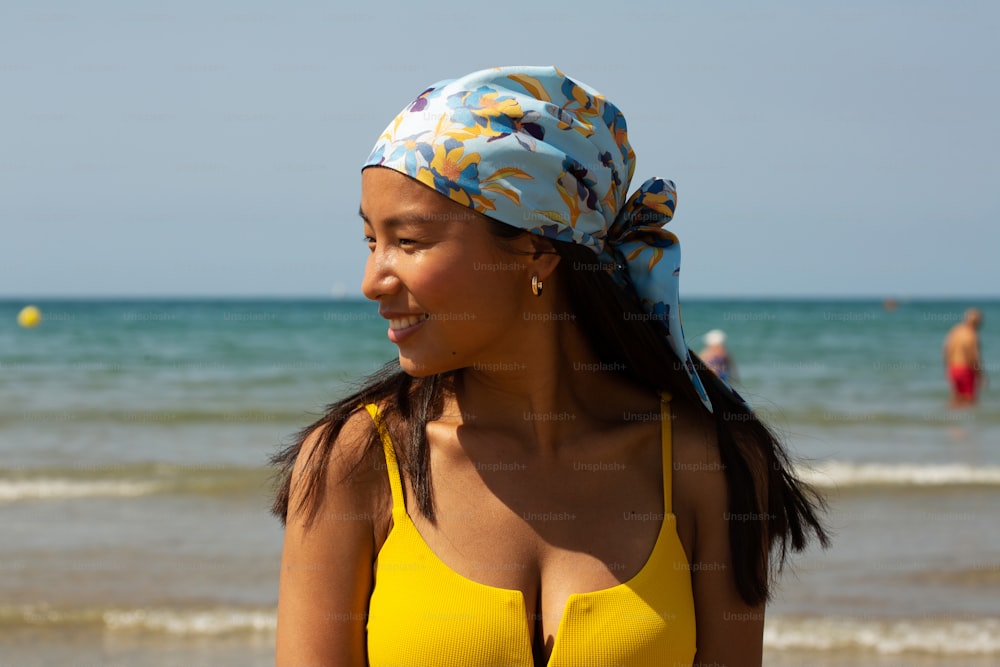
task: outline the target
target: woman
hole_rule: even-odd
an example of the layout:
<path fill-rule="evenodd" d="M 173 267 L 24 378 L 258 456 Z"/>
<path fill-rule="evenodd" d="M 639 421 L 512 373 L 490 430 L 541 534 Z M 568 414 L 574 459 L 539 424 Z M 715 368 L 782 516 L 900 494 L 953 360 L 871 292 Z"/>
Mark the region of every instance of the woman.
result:
<path fill-rule="evenodd" d="M 399 358 L 330 410 L 275 459 L 284 473 L 274 510 L 286 523 L 278 613 L 278 665 L 760 665 L 764 608 L 774 561 L 804 546 L 811 531 L 825 542 L 812 495 L 792 477 L 783 449 L 736 394 L 687 352 L 677 312 L 678 240 L 660 228 L 674 213 L 673 183 L 653 178 L 626 200 L 634 163 L 622 114 L 599 94 L 552 68 L 515 67 L 480 71 L 427 89 L 389 125 L 362 171 L 361 213 L 369 252 L 362 289 L 389 322 L 388 337 L 399 347 Z"/>

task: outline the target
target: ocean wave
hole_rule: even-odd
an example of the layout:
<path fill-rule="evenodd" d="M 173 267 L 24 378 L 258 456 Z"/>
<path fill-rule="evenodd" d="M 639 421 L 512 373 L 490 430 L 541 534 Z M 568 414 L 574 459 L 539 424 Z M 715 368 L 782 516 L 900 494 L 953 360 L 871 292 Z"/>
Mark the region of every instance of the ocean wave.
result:
<path fill-rule="evenodd" d="M 864 463 L 840 461 L 829 461 L 805 467 L 800 465 L 796 471 L 802 480 L 818 488 L 885 487 L 996 486 L 1000 486 L 1000 466 L 974 465 L 959 463 L 952 464 L 880 463 Z"/>
<path fill-rule="evenodd" d="M 150 463 L 139 463 L 100 467 L 66 467 L 30 469 L 0 469 L 0 503 L 37 500 L 56 500 L 90 498 L 133 497 L 157 494 L 170 494 L 221 495 L 233 493 L 259 492 L 265 489 L 271 470 L 261 467 L 206 466 L 184 466 Z"/>
<path fill-rule="evenodd" d="M 779 617 L 768 617 L 765 623 L 764 644 L 770 650 L 854 651 L 885 654 L 918 653 L 948 655 L 987 655 L 1000 654 L 1000 618 L 888 618 L 814 617 Z"/>
<path fill-rule="evenodd" d="M 0 608 L 0 626 L 45 626 L 56 628 L 75 626 L 90 626 L 96 629 L 114 632 L 143 632 L 185 636 L 204 636 L 246 633 L 273 633 L 276 625 L 276 614 L 274 609 L 223 607 L 204 609 L 181 609 L 73 608 L 63 609 L 42 605 L 25 605 L 25 606 Z"/>
<path fill-rule="evenodd" d="M 801 407 L 794 404 L 783 405 L 779 408 L 764 405 L 756 409 L 762 416 L 775 423 L 789 425 L 810 432 L 824 432 L 830 429 L 853 428 L 859 427 L 872 428 L 912 427 L 919 428 L 970 428 L 993 427 L 1000 423 L 1000 411 L 989 406 L 979 406 L 968 411 L 950 410 L 939 406 L 939 396 L 926 401 L 914 402 L 908 407 L 900 407 L 893 411 L 865 411 L 863 407 L 825 410 L 817 409 L 813 406 Z"/>
<path fill-rule="evenodd" d="M 110 630 L 137 630 L 166 633 L 173 635 L 214 635 L 234 633 L 255 633 L 264 632 L 273 633 L 276 626 L 276 616 L 273 610 L 224 609 L 186 611 L 141 609 L 108 611 L 103 614 L 104 625 Z"/>
<path fill-rule="evenodd" d="M 10 502 L 147 496 L 157 494 L 172 494 L 217 496 L 233 494 L 260 493 L 267 491 L 273 470 L 265 467 L 215 466 L 188 466 L 154 463 L 131 464 L 89 467 L 60 467 L 0 469 L 0 504 Z M 865 463 L 834 460 L 796 468 L 799 478 L 817 488 L 847 490 L 871 488 L 919 489 L 962 486 L 1000 487 L 1000 466 L 975 466 L 967 464 Z"/>
<path fill-rule="evenodd" d="M 0 480 L 0 502 L 11 502 L 23 500 L 56 499 L 70 499 L 92 497 L 130 497 L 148 495 L 156 492 L 162 487 L 154 482 L 96 481 L 89 482 L 63 479 L 35 479 L 31 480 Z"/>
<path fill-rule="evenodd" d="M 906 618 L 770 616 L 765 620 L 764 645 L 770 651 L 871 652 L 882 654 L 919 653 L 943 655 L 1000 655 L 1000 617 L 926 617 Z M 110 608 L 57 609 L 44 605 L 0 608 L 0 626 L 48 626 L 54 629 L 71 626 L 90 626 L 99 631 L 119 633 L 136 632 L 195 637 L 241 634 L 273 634 L 276 626 L 276 612 L 274 608 L 219 607 L 190 609 L 176 608 Z"/>

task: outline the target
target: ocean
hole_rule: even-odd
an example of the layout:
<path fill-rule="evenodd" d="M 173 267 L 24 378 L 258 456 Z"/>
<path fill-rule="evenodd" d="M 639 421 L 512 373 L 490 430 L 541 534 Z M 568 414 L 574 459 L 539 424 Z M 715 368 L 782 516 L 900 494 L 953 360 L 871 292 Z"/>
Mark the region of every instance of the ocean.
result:
<path fill-rule="evenodd" d="M 19 328 L 16 315 L 28 301 L 0 300 L 0 666 L 272 666 L 282 529 L 268 511 L 271 492 L 268 456 L 356 382 L 395 355 L 374 305 L 362 301 L 214 299 L 160 300 L 35 300 L 45 319 L 34 329 Z M 1000 664 L 1000 403 L 992 385 L 974 409 L 951 411 L 940 358 L 942 338 L 970 304 L 984 310 L 983 345 L 987 373 L 1000 376 L 1000 301 L 899 301 L 897 308 L 862 300 L 688 300 L 683 305 L 684 329 L 693 348 L 709 329 L 724 329 L 738 370 L 738 389 L 787 441 L 802 475 L 826 493 L 834 545 L 802 554 L 783 572 L 765 624 L 765 665 L 982 666 Z"/>

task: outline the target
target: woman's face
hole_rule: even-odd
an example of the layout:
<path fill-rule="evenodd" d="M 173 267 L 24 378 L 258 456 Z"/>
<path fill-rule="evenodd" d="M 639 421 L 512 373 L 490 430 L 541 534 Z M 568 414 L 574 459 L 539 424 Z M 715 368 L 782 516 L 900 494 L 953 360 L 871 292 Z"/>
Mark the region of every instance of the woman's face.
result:
<path fill-rule="evenodd" d="M 390 169 L 375 167 L 362 171 L 361 215 L 369 251 L 362 287 L 365 297 L 378 302 L 380 314 L 389 321 L 388 338 L 398 346 L 401 368 L 410 375 L 423 376 L 463 368 L 517 360 L 523 352 L 524 343 L 518 332 L 525 324 L 523 301 L 531 297 L 530 255 L 515 254 L 501 249 L 483 217 L 406 176 Z M 530 240 L 516 239 L 513 245 L 531 251 Z"/>

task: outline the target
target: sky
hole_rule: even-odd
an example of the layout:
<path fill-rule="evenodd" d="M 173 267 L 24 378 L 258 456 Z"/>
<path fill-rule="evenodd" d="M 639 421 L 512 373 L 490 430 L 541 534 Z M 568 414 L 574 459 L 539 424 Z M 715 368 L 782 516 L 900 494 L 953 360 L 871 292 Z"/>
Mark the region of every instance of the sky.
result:
<path fill-rule="evenodd" d="M 361 3 L 173 0 L 169 3 L 3 0 L 0 17 L 0 297 L 358 296 L 366 253 L 358 210 L 361 165 L 386 124 L 421 91 L 435 81 L 498 65 L 552 65 L 603 93 L 623 111 L 638 162 L 632 188 L 654 174 L 676 181 L 678 210 L 670 226 L 683 245 L 681 297 L 906 297 L 997 296 L 1000 285 L 1000 46 L 1000 3 L 987 1 L 847 0 L 831 4 L 784 1 L 598 2 L 587 0 L 497 4 L 384 0 Z"/>

